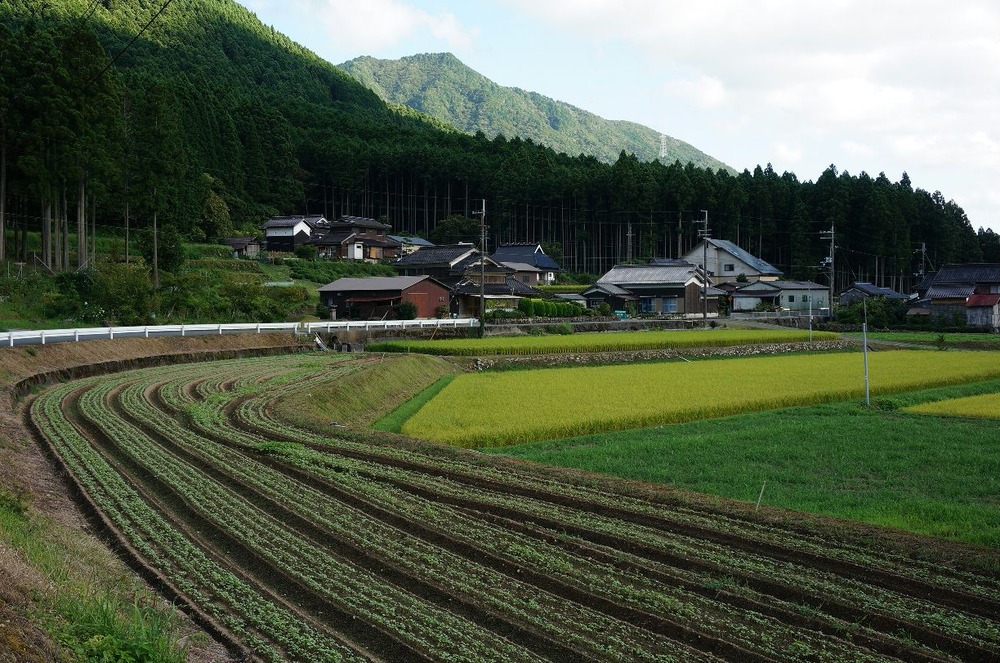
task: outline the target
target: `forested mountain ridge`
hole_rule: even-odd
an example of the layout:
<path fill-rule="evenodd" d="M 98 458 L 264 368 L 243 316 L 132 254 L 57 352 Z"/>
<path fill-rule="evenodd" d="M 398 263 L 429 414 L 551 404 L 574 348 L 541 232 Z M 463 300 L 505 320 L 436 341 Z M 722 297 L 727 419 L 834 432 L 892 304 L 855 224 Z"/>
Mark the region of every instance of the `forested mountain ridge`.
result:
<path fill-rule="evenodd" d="M 663 136 L 665 157 L 660 158 L 661 133 L 635 122 L 606 119 L 567 103 L 530 91 L 499 85 L 467 66 L 451 53 L 417 54 L 394 61 L 361 56 L 338 66 L 388 102 L 407 106 L 454 126 L 469 134 L 481 132 L 491 139 L 499 135 L 528 139 L 569 155 L 590 155 L 608 163 L 616 162 L 621 152 L 633 154 L 642 161 L 660 160 L 667 164 L 678 161 L 712 169 L 730 169 L 726 164 L 673 137 Z"/>
<path fill-rule="evenodd" d="M 456 214 L 470 216 L 487 199 L 488 246 L 517 241 L 542 242 L 569 272 L 600 274 L 619 261 L 678 256 L 697 242 L 697 221 L 707 209 L 713 237 L 734 241 L 795 278 L 829 279 L 818 267 L 830 250 L 820 231 L 836 228 L 836 283 L 867 280 L 906 289 L 921 266 L 913 251 L 925 244 L 930 264 L 1000 259 L 1000 242 L 993 231 L 976 232 L 962 209 L 942 193 L 913 188 L 904 173 L 899 180 L 842 172 L 831 166 L 813 182 L 763 166 L 739 173 L 678 162 L 644 161 L 623 150 L 610 165 L 590 156 L 569 156 L 527 139 L 462 134 L 410 109 L 392 107 L 343 72 L 268 27 L 234 0 L 48 0 L 5 0 L 0 5 L 0 156 L 5 174 L 0 191 L 0 263 L 6 258 L 57 271 L 103 264 L 86 238 L 95 225 L 123 237 L 129 228 L 169 227 L 189 239 L 213 241 L 236 232 L 251 233 L 271 214 L 315 213 L 383 218 L 398 232 L 429 235 L 440 222 Z"/>

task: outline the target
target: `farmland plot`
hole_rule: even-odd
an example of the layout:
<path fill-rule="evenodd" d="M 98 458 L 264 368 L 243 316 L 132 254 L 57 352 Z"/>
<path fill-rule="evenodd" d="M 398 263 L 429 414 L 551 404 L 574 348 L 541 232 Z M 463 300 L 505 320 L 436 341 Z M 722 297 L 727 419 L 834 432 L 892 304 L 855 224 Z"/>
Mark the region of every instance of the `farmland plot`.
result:
<path fill-rule="evenodd" d="M 722 359 L 683 363 L 662 363 L 547 369 L 500 373 L 461 374 L 404 424 L 401 432 L 423 439 L 470 447 L 491 447 L 675 423 L 799 405 L 823 403 L 865 395 L 861 353 L 832 353 L 820 355 L 791 355 L 742 359 Z M 918 350 L 873 353 L 870 358 L 871 393 L 881 395 L 933 386 L 1000 378 L 1000 353 L 980 352 L 948 353 Z M 543 405 L 530 407 L 531 416 L 511 416 L 511 404 L 522 403 L 526 393 Z"/>
<path fill-rule="evenodd" d="M 803 521 L 791 525 L 732 508 L 607 480 L 597 480 L 455 450 L 378 439 L 348 431 L 334 437 L 301 430 L 273 417 L 272 403 L 364 369 L 371 358 L 342 355 L 220 362 L 132 372 L 57 385 L 34 398 L 30 419 L 109 530 L 168 594 L 182 600 L 230 645 L 257 660 L 424 660 L 765 661 L 990 660 L 1000 651 L 1000 577 L 956 563 L 940 564 L 932 546 L 905 554 L 868 533 L 863 537 Z"/>

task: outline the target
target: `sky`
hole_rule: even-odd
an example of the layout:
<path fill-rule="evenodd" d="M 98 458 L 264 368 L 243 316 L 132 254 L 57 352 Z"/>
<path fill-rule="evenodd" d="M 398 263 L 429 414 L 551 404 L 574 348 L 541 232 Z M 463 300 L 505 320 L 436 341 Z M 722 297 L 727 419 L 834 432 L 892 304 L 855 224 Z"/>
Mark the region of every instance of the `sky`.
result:
<path fill-rule="evenodd" d="M 537 92 L 610 119 L 634 121 L 688 143 L 741 171 L 770 163 L 776 172 L 793 172 L 802 181 L 815 181 L 831 164 L 853 175 L 883 173 L 895 183 L 906 171 L 914 188 L 940 192 L 964 209 L 973 227 L 1000 230 L 1000 3 L 995 0 L 295 0 L 241 0 L 261 20 L 335 65 L 363 55 L 390 60 L 420 53 L 451 52 L 470 67 L 498 84 Z"/>

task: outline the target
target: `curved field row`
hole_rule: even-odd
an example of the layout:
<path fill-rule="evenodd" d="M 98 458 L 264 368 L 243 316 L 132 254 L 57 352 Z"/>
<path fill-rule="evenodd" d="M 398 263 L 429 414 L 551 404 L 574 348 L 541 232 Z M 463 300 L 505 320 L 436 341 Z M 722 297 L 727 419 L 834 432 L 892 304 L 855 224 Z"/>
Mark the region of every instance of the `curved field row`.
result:
<path fill-rule="evenodd" d="M 757 518 L 754 514 L 711 507 L 668 494 L 639 493 L 623 482 L 589 482 L 577 476 L 463 452 L 348 433 L 333 438 L 298 429 L 273 418 L 271 403 L 364 369 L 368 360 L 343 355 L 226 362 L 133 372 L 57 386 L 32 402 L 31 420 L 120 539 L 181 598 L 219 624 L 256 659 L 323 660 L 740 660 L 991 660 L 1000 648 L 1000 578 L 885 551 L 869 539 Z"/>

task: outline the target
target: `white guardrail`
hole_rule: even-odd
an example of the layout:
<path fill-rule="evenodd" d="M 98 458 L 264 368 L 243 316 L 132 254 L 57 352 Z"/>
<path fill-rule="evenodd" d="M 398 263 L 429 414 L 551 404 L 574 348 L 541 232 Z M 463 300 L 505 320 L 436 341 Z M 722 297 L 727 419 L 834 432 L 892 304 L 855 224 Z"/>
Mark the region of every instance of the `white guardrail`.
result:
<path fill-rule="evenodd" d="M 320 332 L 329 333 L 341 331 L 442 328 L 478 327 L 478 318 L 447 318 L 437 319 L 367 321 L 354 321 L 348 320 L 300 323 L 259 323 L 203 324 L 56 329 L 0 332 L 0 347 L 8 346 L 109 339 L 155 337 L 284 332 L 313 334 Z"/>

